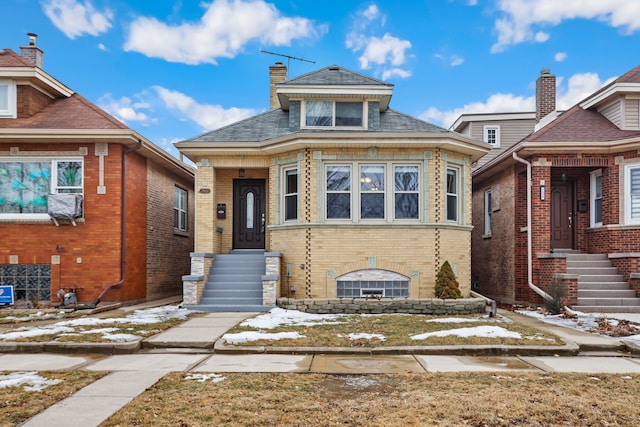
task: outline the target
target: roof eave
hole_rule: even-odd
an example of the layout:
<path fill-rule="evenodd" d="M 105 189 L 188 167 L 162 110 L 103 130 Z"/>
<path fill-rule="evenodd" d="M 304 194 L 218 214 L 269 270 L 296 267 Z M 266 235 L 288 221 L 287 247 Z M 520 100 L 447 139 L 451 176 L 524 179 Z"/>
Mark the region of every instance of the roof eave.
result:
<path fill-rule="evenodd" d="M 371 85 L 287 85 L 277 87 L 276 92 L 281 105 L 284 110 L 289 110 L 289 98 L 312 98 L 319 95 L 326 96 L 346 96 L 353 97 L 354 95 L 366 99 L 380 99 L 380 110 L 384 111 L 388 108 L 393 91 L 393 86 Z"/>
<path fill-rule="evenodd" d="M 32 81 L 36 81 L 54 91 L 58 94 L 62 96 L 68 97 L 74 94 L 74 91 L 41 69 L 36 67 L 0 67 L 0 78 L 10 78 L 18 81 L 22 79 Z"/>
<path fill-rule="evenodd" d="M 640 83 L 624 82 L 619 82 L 613 84 L 601 92 L 597 93 L 593 96 L 588 98 L 578 105 L 584 109 L 588 109 L 603 103 L 611 97 L 617 95 L 624 93 L 640 93 Z"/>

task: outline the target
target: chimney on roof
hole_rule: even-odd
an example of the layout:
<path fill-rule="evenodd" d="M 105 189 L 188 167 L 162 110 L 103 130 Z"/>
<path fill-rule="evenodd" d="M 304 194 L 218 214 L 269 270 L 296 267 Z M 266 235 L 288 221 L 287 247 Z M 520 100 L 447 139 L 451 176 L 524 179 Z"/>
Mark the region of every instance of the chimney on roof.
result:
<path fill-rule="evenodd" d="M 40 48 L 36 46 L 36 42 L 37 34 L 33 33 L 26 33 L 29 37 L 29 46 L 20 46 L 21 52 L 21 56 L 28 60 L 32 63 L 38 68 L 42 68 L 43 62 L 43 52 Z"/>
<path fill-rule="evenodd" d="M 556 110 L 556 77 L 550 73 L 550 69 L 546 68 L 541 70 L 540 75 L 536 82 L 536 122 L 538 122 L 546 116 Z"/>
<path fill-rule="evenodd" d="M 275 64 L 269 67 L 270 83 L 270 110 L 277 109 L 281 107 L 276 91 L 276 84 L 283 82 L 287 79 L 287 67 L 280 62 L 276 62 Z"/>

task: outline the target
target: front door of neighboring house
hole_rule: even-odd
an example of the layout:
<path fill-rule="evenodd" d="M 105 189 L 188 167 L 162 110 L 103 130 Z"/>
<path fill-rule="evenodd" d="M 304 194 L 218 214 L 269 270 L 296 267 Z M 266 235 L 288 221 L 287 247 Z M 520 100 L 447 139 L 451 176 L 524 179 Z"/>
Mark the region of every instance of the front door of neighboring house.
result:
<path fill-rule="evenodd" d="M 233 181 L 233 249 L 264 249 L 265 247 L 265 180 L 261 179 L 237 179 Z"/>
<path fill-rule="evenodd" d="M 574 194 L 572 182 L 552 182 L 551 191 L 551 239 L 550 243 L 552 249 L 573 249 L 574 237 Z"/>

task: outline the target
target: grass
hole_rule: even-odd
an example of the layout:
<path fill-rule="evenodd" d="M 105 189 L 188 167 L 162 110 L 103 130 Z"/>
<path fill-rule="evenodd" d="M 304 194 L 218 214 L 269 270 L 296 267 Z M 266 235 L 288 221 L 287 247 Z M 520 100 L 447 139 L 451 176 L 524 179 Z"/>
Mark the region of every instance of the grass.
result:
<path fill-rule="evenodd" d="M 521 324 L 486 318 L 464 323 L 439 323 L 426 321 L 438 318 L 438 316 L 412 315 L 387 315 L 365 316 L 352 315 L 339 318 L 333 323 L 318 324 L 311 326 L 282 326 L 266 331 L 270 333 L 287 332 L 299 332 L 304 338 L 275 340 L 264 339 L 235 344 L 241 346 L 284 346 L 313 347 L 371 347 L 434 345 L 535 345 L 547 346 L 564 344 L 559 338 L 547 332 Z M 412 340 L 410 336 L 431 332 L 460 328 L 468 328 L 487 325 L 498 326 L 522 335 L 522 339 L 513 338 L 463 337 L 452 335 L 444 337 L 432 337 L 422 340 Z M 385 340 L 376 339 L 363 339 L 351 340 L 348 335 L 353 333 L 381 334 Z M 252 327 L 239 325 L 229 330 L 228 334 L 259 330 Z M 462 318 L 475 319 L 478 316 L 458 316 Z"/>
<path fill-rule="evenodd" d="M 245 373 L 224 374 L 224 379 L 218 382 L 208 381 L 202 382 L 186 379 L 190 374 L 170 373 L 103 423 L 102 426 L 209 426 L 214 425 L 237 426 L 452 426 L 560 426 L 640 425 L 640 376 L 534 373 L 502 374 L 457 373 L 390 375 L 344 375 Z"/>
<path fill-rule="evenodd" d="M 44 378 L 62 380 L 62 382 L 48 387 L 41 391 L 27 391 L 21 386 L 16 386 L 0 388 L 0 426 L 16 426 L 39 413 L 48 407 L 68 397 L 80 389 L 102 377 L 105 373 L 76 370 L 74 371 L 42 371 L 38 373 Z M 0 375 L 10 374 L 5 371 L 0 371 Z"/>

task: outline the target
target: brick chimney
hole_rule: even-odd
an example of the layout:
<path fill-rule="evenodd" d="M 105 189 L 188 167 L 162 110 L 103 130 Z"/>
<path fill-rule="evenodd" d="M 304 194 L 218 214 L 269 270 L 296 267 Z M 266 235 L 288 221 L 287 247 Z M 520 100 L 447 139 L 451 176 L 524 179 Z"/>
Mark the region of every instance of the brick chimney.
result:
<path fill-rule="evenodd" d="M 550 69 L 546 68 L 541 70 L 540 75 L 536 82 L 536 122 L 538 122 L 550 113 L 554 112 L 556 109 L 556 77 L 550 73 Z"/>
<path fill-rule="evenodd" d="M 26 33 L 29 37 L 29 46 L 20 46 L 21 52 L 21 56 L 28 60 L 32 63 L 38 68 L 42 68 L 43 64 L 43 51 L 36 46 L 36 42 L 37 34 L 33 33 Z"/>
<path fill-rule="evenodd" d="M 276 62 L 275 64 L 269 67 L 270 83 L 270 110 L 277 109 L 281 107 L 276 93 L 276 84 L 283 82 L 287 79 L 287 67 L 280 62 Z"/>

